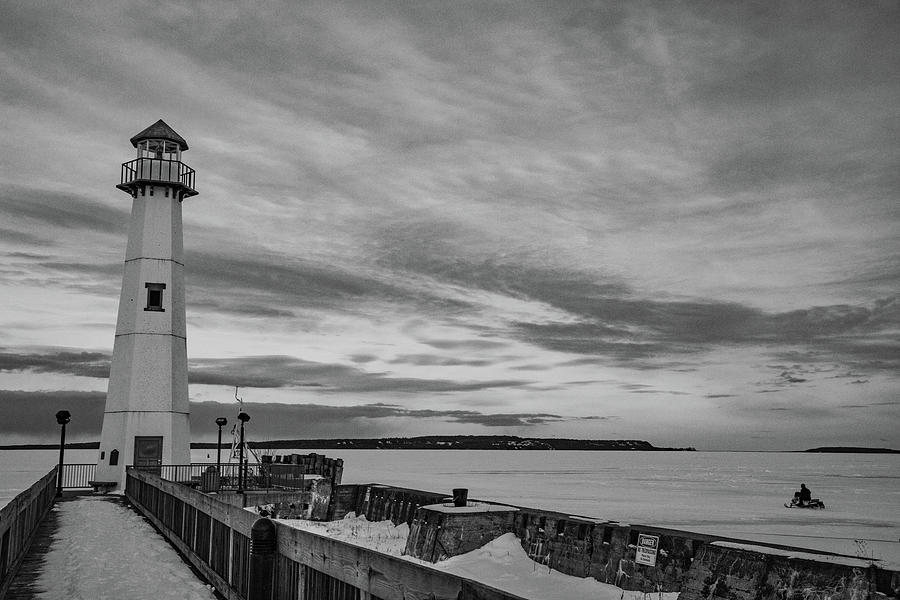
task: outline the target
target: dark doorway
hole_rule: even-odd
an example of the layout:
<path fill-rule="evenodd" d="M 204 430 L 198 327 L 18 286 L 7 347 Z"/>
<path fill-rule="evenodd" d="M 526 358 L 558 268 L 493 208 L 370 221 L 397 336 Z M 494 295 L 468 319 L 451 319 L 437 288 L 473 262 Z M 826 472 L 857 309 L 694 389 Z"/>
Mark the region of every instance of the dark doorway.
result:
<path fill-rule="evenodd" d="M 135 438 L 134 461 L 134 466 L 144 470 L 149 470 L 158 474 L 161 471 L 163 436 L 139 436 Z"/>

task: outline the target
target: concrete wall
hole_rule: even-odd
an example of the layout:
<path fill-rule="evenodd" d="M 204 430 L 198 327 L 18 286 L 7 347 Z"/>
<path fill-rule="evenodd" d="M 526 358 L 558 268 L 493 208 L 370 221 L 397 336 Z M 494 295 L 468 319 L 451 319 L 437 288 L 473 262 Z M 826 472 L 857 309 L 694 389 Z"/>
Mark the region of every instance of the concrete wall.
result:
<path fill-rule="evenodd" d="M 433 563 L 477 549 L 506 533 L 512 531 L 516 510 L 481 510 L 476 506 L 469 506 L 461 508 L 440 506 L 427 506 L 419 508 L 411 526 L 404 553 Z"/>
<path fill-rule="evenodd" d="M 305 467 L 305 472 L 309 474 L 317 474 L 332 481 L 336 485 L 341 483 L 343 467 L 343 460 L 339 458 L 328 458 L 327 456 L 314 453 L 304 455 L 297 454 L 281 455 L 274 455 L 274 464 L 281 464 L 300 465 Z"/>
<path fill-rule="evenodd" d="M 391 520 L 396 526 L 405 523 L 412 525 L 419 507 L 442 502 L 449 495 L 376 484 L 353 484 L 336 486 L 328 516 L 328 520 L 337 520 L 352 512 L 364 516 L 371 521 Z"/>
<path fill-rule="evenodd" d="M 850 559 L 837 562 L 825 562 L 799 557 L 709 544 L 700 549 L 695 559 L 679 600 L 713 600 L 717 599 L 736 600 L 856 600 L 874 597 L 877 590 L 876 570 L 864 561 Z"/>
<path fill-rule="evenodd" d="M 646 592 L 676 592 L 686 588 L 689 580 L 694 580 L 698 575 L 690 571 L 700 552 L 716 541 L 742 542 L 742 540 L 636 524 L 624 524 L 523 507 L 513 507 L 517 509 L 511 529 L 521 541 L 524 549 L 533 560 L 563 573 L 581 577 L 589 577 L 627 589 Z M 411 529 L 408 552 L 427 560 L 428 549 L 435 544 L 434 534 L 416 526 L 415 520 L 418 507 L 442 502 L 450 495 L 375 484 L 337 486 L 328 519 L 339 519 L 349 512 L 364 514 L 371 521 L 390 519 L 395 524 L 408 523 Z M 874 568 L 868 576 L 872 589 L 889 596 L 898 597 L 900 573 Z M 636 563 L 636 547 L 640 533 L 659 537 L 659 547 L 655 567 Z M 825 564 L 827 553 L 820 553 L 823 557 L 820 561 L 808 559 L 812 565 Z M 770 545 L 773 550 L 798 550 L 787 546 Z M 817 569 L 807 565 L 800 571 L 812 573 Z M 792 600 L 784 597 L 778 600 Z"/>
<path fill-rule="evenodd" d="M 561 572 L 581 577 L 589 576 L 603 582 L 617 585 L 625 589 L 649 592 L 680 590 L 696 550 L 715 537 L 645 526 L 604 522 L 546 511 L 538 511 L 520 507 L 515 524 L 515 533 L 522 540 L 523 548 L 535 561 Z M 635 563 L 636 544 L 641 533 L 659 537 L 659 548 L 655 567 Z"/>

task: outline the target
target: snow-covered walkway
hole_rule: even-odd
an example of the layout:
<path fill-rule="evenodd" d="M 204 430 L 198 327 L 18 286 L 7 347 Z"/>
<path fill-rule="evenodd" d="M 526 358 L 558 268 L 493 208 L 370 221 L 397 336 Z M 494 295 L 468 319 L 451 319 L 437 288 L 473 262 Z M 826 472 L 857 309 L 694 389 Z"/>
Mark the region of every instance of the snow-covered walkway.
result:
<path fill-rule="evenodd" d="M 203 583 L 170 545 L 139 515 L 123 504 L 124 500 L 118 496 L 79 496 L 58 502 L 48 520 L 49 531 L 43 531 L 44 543 L 35 544 L 28 559 L 29 568 L 20 570 L 10 592 L 10 598 L 33 598 L 43 600 L 99 600 L 128 598 L 132 600 L 153 600 L 174 599 L 209 600 L 215 597 L 210 587 Z"/>

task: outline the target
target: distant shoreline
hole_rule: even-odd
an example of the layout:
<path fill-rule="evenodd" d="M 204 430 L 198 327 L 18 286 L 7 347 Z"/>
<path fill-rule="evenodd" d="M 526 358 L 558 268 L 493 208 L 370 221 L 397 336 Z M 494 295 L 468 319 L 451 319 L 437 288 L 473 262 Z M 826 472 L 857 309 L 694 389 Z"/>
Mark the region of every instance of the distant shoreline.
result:
<path fill-rule="evenodd" d="M 358 438 L 270 440 L 261 442 L 250 442 L 250 446 L 257 449 L 328 449 L 375 450 L 382 449 L 405 450 L 555 450 L 598 451 L 696 451 L 695 447 L 657 447 L 644 440 L 591 440 L 548 438 L 523 438 L 515 436 L 422 436 L 407 438 Z M 782 452 L 866 454 L 900 454 L 900 450 L 886 448 L 838 447 L 820 447 L 797 451 L 786 450 Z M 55 450 L 59 448 L 59 444 L 20 444 L 16 445 L 0 445 L 0 450 Z M 99 441 L 67 443 L 65 449 L 78 450 L 99 449 Z M 214 449 L 218 446 L 213 442 L 195 442 L 190 444 L 192 449 Z M 231 443 L 225 443 L 222 447 L 229 447 Z"/>
<path fill-rule="evenodd" d="M 657 447 L 644 440 L 593 440 L 550 438 L 523 438 L 515 436 L 422 436 L 406 438 L 360 438 L 271 440 L 248 443 L 252 447 L 258 449 L 389 449 L 412 450 L 571 450 L 594 451 L 697 451 L 692 447 L 679 448 L 667 447 Z M 0 445 L 0 450 L 58 449 L 58 444 Z M 99 442 L 66 443 L 66 449 L 99 449 Z M 192 442 L 191 449 L 215 449 L 218 445 L 214 442 Z M 231 443 L 225 443 L 226 448 Z"/>
<path fill-rule="evenodd" d="M 803 451 L 803 452 L 814 453 L 854 453 L 877 454 L 900 454 L 900 450 L 884 448 L 849 447 L 820 447 Z"/>

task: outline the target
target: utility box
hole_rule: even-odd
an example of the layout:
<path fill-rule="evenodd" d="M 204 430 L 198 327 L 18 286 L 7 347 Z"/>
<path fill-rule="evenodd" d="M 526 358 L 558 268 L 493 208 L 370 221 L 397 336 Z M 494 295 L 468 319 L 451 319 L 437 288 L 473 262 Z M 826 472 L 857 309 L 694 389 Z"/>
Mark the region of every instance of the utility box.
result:
<path fill-rule="evenodd" d="M 202 474 L 200 483 L 201 491 L 205 493 L 218 492 L 220 488 L 220 477 L 217 468 L 213 466 L 209 466 Z"/>

